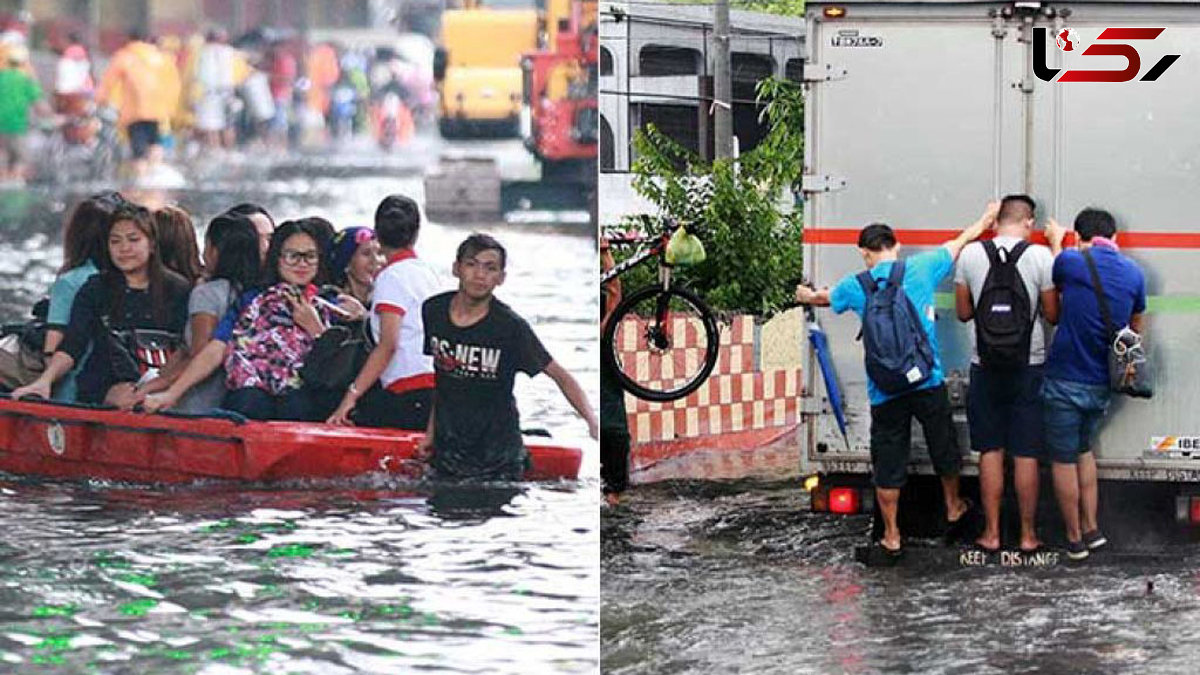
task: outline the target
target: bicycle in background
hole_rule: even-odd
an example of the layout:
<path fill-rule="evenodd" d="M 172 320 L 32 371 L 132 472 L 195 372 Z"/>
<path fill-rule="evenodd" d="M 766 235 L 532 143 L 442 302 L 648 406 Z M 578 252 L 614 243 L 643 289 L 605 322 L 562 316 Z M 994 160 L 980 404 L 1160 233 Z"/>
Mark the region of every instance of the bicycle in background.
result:
<path fill-rule="evenodd" d="M 678 283 L 673 277 L 674 264 L 667 262 L 667 246 L 680 224 L 668 221 L 660 234 L 651 236 L 622 236 L 608 237 L 611 246 L 637 246 L 642 247 L 602 276 L 601 283 L 605 283 L 652 258 L 657 258 L 658 282 L 626 294 L 614 310 L 601 335 L 601 357 L 616 375 L 623 389 L 642 399 L 662 402 L 680 399 L 698 389 L 709 376 L 717 363 L 719 343 L 719 332 L 714 312 L 698 295 Z M 653 228 L 653 218 L 641 216 L 645 232 Z"/>

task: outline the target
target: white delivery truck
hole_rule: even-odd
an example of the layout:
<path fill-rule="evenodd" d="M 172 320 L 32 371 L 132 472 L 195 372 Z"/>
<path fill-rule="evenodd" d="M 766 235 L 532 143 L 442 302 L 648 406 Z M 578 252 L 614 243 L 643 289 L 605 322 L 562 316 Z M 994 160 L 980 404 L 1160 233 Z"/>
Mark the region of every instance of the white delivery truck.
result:
<path fill-rule="evenodd" d="M 1157 519 L 1200 523 L 1200 89 L 1200 2 L 862 2 L 807 4 L 805 234 L 804 265 L 807 278 L 823 286 L 864 267 L 855 245 L 858 228 L 878 220 L 894 227 L 907 255 L 939 244 L 976 219 L 988 200 L 1010 193 L 1029 193 L 1038 203 L 1039 222 L 1050 215 L 1068 227 L 1083 206 L 1101 206 L 1117 217 L 1123 251 L 1141 264 L 1148 281 L 1147 341 L 1157 374 L 1156 393 L 1150 401 L 1115 397 L 1095 448 L 1103 491 L 1119 486 L 1133 490 L 1102 505 L 1132 513 L 1134 507 Z M 810 353 L 801 440 L 804 471 L 822 476 L 821 508 L 869 510 L 869 463 L 869 411 L 857 316 L 820 310 L 845 399 L 848 443 L 842 438 L 815 361 Z M 937 328 L 968 477 L 978 471 L 967 444 L 965 397 L 972 325 L 959 323 L 954 315 L 952 278 L 939 287 Z M 932 475 L 918 426 L 914 424 L 913 474 Z M 1042 482 L 1043 502 L 1053 490 L 1047 475 Z M 831 503 L 829 488 L 846 487 Z"/>

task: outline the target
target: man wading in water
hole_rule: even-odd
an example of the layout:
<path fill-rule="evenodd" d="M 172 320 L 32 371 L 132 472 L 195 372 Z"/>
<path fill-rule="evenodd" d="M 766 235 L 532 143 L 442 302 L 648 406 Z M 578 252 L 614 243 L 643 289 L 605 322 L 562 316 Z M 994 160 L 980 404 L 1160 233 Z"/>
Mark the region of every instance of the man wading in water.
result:
<path fill-rule="evenodd" d="M 435 374 L 434 402 L 426 437 L 418 448 L 418 455 L 432 451 L 431 463 L 437 477 L 488 480 L 520 480 L 530 463 L 523 444 L 516 401 L 512 392 L 517 371 L 533 376 L 543 372 L 553 379 L 569 403 L 587 423 L 591 438 L 598 438 L 598 421 L 577 381 L 551 357 L 526 321 L 492 295 L 495 288 L 505 281 L 506 251 L 500 243 L 488 235 L 472 234 L 458 247 L 452 274 L 459 279 L 459 290 L 430 297 L 422 306 L 426 354 L 433 357 Z"/>

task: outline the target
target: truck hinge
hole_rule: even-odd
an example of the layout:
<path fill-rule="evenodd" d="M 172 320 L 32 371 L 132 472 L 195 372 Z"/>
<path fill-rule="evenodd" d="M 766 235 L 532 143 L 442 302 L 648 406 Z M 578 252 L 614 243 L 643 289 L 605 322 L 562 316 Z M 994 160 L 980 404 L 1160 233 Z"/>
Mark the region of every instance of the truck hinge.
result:
<path fill-rule="evenodd" d="M 846 188 L 847 182 L 844 177 L 828 175 L 817 175 L 804 175 L 802 178 L 801 191 L 807 194 L 818 193 L 825 193 L 842 190 Z"/>
<path fill-rule="evenodd" d="M 848 71 L 842 67 L 829 64 L 809 64 L 805 63 L 803 71 L 803 79 L 805 83 L 825 82 L 829 81 L 845 79 Z"/>
<path fill-rule="evenodd" d="M 799 412 L 802 414 L 818 415 L 824 412 L 826 407 L 824 399 L 814 396 L 802 396 L 800 399 L 800 408 Z"/>

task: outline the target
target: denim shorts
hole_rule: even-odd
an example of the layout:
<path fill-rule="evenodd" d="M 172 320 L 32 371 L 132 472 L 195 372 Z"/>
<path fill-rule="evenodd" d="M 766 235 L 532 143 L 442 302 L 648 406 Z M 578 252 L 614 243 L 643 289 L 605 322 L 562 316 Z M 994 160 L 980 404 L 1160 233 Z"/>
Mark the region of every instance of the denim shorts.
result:
<path fill-rule="evenodd" d="M 1045 378 L 1043 392 L 1045 404 L 1044 424 L 1046 449 L 1051 461 L 1069 464 L 1077 463 L 1079 454 L 1089 452 L 1094 434 L 1107 409 L 1111 397 L 1108 386 Z"/>
<path fill-rule="evenodd" d="M 1020 367 L 1010 370 L 994 370 L 971 365 L 967 409 L 972 451 L 983 452 L 1002 449 L 1013 456 L 1038 458 L 1042 456 L 1044 431 L 1043 370 L 1041 365 Z"/>

